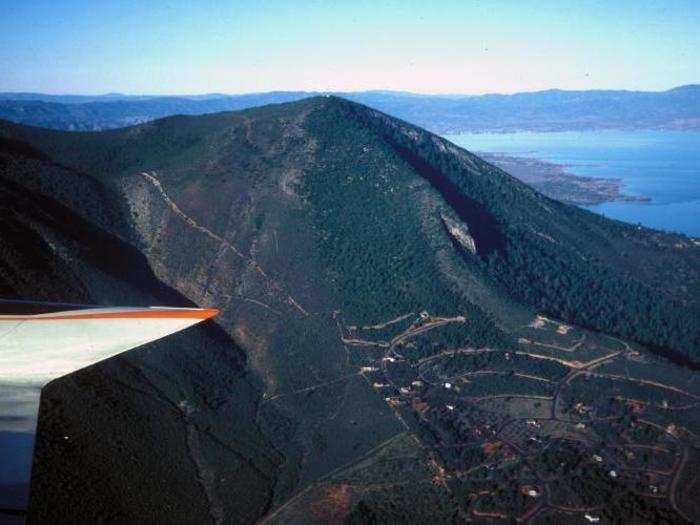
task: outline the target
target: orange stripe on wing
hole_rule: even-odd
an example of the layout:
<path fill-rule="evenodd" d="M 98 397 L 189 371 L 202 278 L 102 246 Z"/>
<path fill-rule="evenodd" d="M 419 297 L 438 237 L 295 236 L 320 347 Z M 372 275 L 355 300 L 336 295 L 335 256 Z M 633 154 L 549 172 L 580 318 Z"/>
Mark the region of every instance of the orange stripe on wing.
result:
<path fill-rule="evenodd" d="M 108 319 L 173 319 L 178 318 L 199 319 L 204 320 L 218 315 L 219 310 L 212 308 L 204 309 L 149 309 L 128 311 L 66 314 L 62 315 L 58 314 L 54 315 L 32 316 L 0 316 L 0 320 L 33 321 L 87 320 Z"/>

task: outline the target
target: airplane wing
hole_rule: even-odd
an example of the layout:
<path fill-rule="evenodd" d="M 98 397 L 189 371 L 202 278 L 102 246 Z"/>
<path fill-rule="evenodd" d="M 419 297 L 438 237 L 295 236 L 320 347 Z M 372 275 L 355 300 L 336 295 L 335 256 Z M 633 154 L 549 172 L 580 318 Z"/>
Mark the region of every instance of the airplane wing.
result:
<path fill-rule="evenodd" d="M 108 308 L 89 306 L 0 300 L 0 509 L 7 515 L 20 512 L 27 506 L 34 445 L 41 389 L 52 380 L 142 345 L 182 330 L 217 314 L 216 309 L 153 307 L 126 307 Z"/>

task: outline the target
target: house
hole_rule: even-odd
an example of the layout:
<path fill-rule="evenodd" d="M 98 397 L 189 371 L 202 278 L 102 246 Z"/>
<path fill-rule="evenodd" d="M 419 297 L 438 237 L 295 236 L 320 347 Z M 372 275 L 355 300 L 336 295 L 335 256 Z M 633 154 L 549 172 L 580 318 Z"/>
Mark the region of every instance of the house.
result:
<path fill-rule="evenodd" d="M 521 493 L 530 497 L 539 497 L 540 495 L 540 491 L 536 489 L 538 488 L 537 487 L 530 485 L 525 485 L 520 488 Z"/>

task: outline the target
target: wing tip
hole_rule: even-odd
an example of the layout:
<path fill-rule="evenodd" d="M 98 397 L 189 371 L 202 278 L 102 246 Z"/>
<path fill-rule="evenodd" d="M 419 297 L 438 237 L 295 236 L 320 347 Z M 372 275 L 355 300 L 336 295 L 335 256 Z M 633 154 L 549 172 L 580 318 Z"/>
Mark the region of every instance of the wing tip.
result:
<path fill-rule="evenodd" d="M 201 317 L 204 319 L 209 319 L 218 316 L 220 312 L 217 308 L 205 308 L 201 309 Z"/>

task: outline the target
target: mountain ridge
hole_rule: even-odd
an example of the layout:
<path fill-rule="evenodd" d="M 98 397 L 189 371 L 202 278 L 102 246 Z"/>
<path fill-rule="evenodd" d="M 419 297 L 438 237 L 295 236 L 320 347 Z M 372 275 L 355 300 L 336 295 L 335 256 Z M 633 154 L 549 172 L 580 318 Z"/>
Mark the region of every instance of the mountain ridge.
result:
<path fill-rule="evenodd" d="M 122 127 L 179 113 L 200 114 L 229 110 L 238 110 L 271 103 L 287 102 L 320 95 L 337 95 L 375 108 L 436 132 L 445 133 L 473 132 L 546 131 L 597 129 L 698 129 L 700 116 L 700 86 L 693 84 L 658 92 L 623 90 L 563 90 L 557 89 L 509 94 L 456 95 L 434 95 L 387 91 L 333 92 L 279 91 L 233 95 L 217 94 L 184 96 L 114 95 L 83 96 L 77 95 L 46 95 L 26 93 L 0 93 L 0 118 L 61 129 L 94 130 Z"/>
<path fill-rule="evenodd" d="M 296 90 L 275 90 L 244 93 L 231 93 L 217 92 L 194 94 L 140 94 L 108 93 L 91 95 L 75 94 L 54 94 L 26 91 L 10 91 L 0 92 L 0 100 L 30 100 L 47 101 L 54 100 L 58 101 L 69 97 L 73 100 L 86 101 L 91 101 L 95 99 L 184 98 L 206 98 L 246 96 L 291 93 L 304 93 L 310 96 L 320 96 L 333 95 L 343 97 L 339 93 L 352 94 L 367 93 L 376 94 L 418 96 L 431 97 L 435 96 L 452 97 L 474 97 L 523 95 L 547 93 L 553 92 L 558 93 L 642 93 L 655 94 L 666 93 L 681 90 L 695 90 L 700 89 L 700 83 L 690 83 L 676 86 L 663 90 L 621 89 L 606 88 L 584 89 L 572 89 L 554 88 L 506 93 L 476 93 L 472 94 L 455 92 L 451 93 L 425 93 L 386 89 L 376 89 L 356 91 L 318 91 Z"/>

